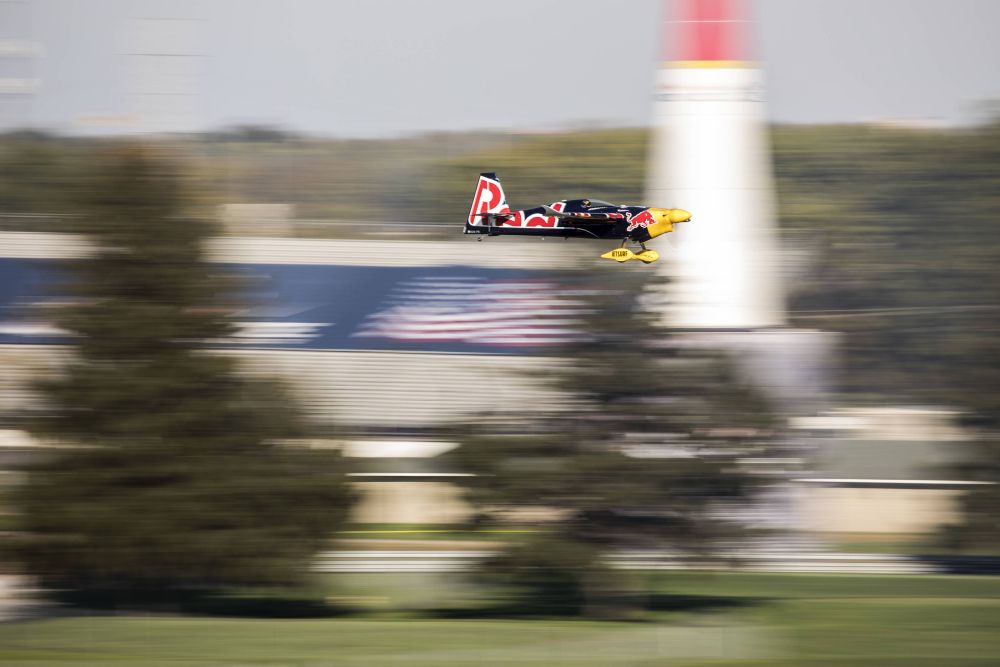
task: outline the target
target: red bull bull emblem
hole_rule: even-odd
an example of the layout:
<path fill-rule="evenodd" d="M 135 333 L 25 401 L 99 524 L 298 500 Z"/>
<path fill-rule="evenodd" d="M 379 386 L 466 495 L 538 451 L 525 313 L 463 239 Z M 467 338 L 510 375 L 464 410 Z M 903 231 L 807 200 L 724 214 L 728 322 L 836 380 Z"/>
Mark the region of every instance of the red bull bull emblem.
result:
<path fill-rule="evenodd" d="M 631 219 L 626 231 L 630 232 L 639 227 L 647 228 L 649 224 L 654 224 L 656 221 L 653 215 L 646 209 Z"/>

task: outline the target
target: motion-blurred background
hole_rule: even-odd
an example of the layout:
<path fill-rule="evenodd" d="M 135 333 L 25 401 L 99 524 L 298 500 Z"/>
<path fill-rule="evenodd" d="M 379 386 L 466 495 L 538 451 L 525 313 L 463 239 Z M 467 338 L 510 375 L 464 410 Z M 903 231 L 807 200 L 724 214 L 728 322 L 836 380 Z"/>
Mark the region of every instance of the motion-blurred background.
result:
<path fill-rule="evenodd" d="M 1000 48 L 993 35 L 1000 6 L 987 0 L 704 0 L 465 2 L 0 0 L 0 621 L 0 644 L 4 664 L 167 664 L 635 664 L 992 664 L 998 650 L 1000 538 L 1000 299 Z M 480 172 L 497 172 L 514 209 L 577 198 L 690 209 L 694 219 L 651 243 L 663 259 L 651 266 L 598 260 L 615 242 L 462 235 Z M 250 627 L 244 616 L 326 619 Z"/>

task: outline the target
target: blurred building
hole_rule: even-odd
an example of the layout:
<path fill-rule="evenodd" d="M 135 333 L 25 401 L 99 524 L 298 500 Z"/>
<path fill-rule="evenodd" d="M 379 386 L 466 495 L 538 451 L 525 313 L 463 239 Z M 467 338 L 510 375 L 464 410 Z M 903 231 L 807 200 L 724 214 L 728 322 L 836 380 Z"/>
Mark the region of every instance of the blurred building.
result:
<path fill-rule="evenodd" d="M 959 519 L 957 499 L 973 483 L 958 479 L 948 472 L 967 457 L 963 445 L 969 436 L 955 425 L 956 412 L 942 409 L 906 407 L 842 408 L 814 417 L 797 420 L 796 425 L 823 443 L 811 460 L 812 467 L 808 474 L 795 480 L 799 487 L 803 528 L 816 533 L 851 534 L 909 535 L 928 532 Z"/>
<path fill-rule="evenodd" d="M 323 239 L 247 235 L 257 223 L 265 234 L 279 217 L 281 226 L 294 225 L 287 207 L 266 206 L 260 209 L 223 209 L 222 216 L 237 223 L 245 235 L 219 237 L 210 244 L 210 256 L 245 280 L 249 307 L 237 315 L 239 329 L 223 351 L 240 359 L 245 372 L 284 379 L 316 422 L 331 434 L 312 443 L 318 447 L 337 447 L 354 459 L 358 485 L 366 492 L 355 518 L 372 523 L 442 523 L 460 520 L 467 512 L 450 472 L 437 458 L 455 445 L 442 439 L 436 428 L 489 411 L 530 411 L 538 404 L 550 405 L 560 399 L 525 372 L 543 373 L 561 362 L 545 351 L 571 333 L 563 321 L 575 305 L 571 297 L 553 297 L 556 274 L 538 267 L 567 268 L 593 253 L 586 242 L 561 244 L 558 256 L 538 240 L 518 239 L 480 243 L 459 234 L 450 241 Z M 802 449 L 786 458 L 760 462 L 762 474 L 792 482 L 746 516 L 757 525 L 794 526 L 817 533 L 911 533 L 929 530 L 954 518 L 956 496 L 968 486 L 942 472 L 961 456 L 962 435 L 948 411 L 910 408 L 840 409 L 815 414 L 811 400 L 797 404 L 791 395 L 784 404 L 798 407 L 791 422 Z M 57 372 L 67 355 L 66 336 L 45 319 L 46 308 L 59 302 L 56 273 L 60 261 L 88 253 L 82 237 L 65 234 L 4 232 L 0 234 L 0 404 L 0 469 L 17 468 L 38 445 L 18 430 L 18 421 L 34 404 L 31 383 L 40 376 Z M 812 345 L 823 339 L 772 328 L 749 332 L 705 332 L 688 338 L 688 344 L 758 351 L 745 356 L 744 366 L 751 374 L 782 378 L 782 387 L 823 385 L 825 373 L 817 361 L 831 354 Z"/>
<path fill-rule="evenodd" d="M 243 235 L 218 237 L 210 246 L 211 258 L 236 273 L 246 286 L 249 308 L 237 315 L 238 333 L 223 344 L 225 353 L 241 358 L 245 372 L 284 379 L 317 424 L 337 433 L 336 440 L 317 441 L 314 446 L 337 446 L 359 460 L 359 482 L 368 491 L 358 518 L 378 522 L 437 522 L 454 520 L 464 512 L 448 475 L 433 459 L 453 445 L 439 441 L 435 428 L 490 411 L 529 411 L 539 403 L 551 404 L 559 399 L 524 372 L 541 371 L 559 362 L 545 352 L 572 334 L 565 315 L 575 307 L 572 297 L 558 295 L 551 269 L 573 263 L 575 244 L 568 244 L 555 256 L 546 244 L 520 239 L 502 243 L 480 243 L 460 234 L 453 241 L 344 240 Z M 0 368 L 0 419 L 12 428 L 35 400 L 30 385 L 38 376 L 57 371 L 67 352 L 65 335 L 45 319 L 46 307 L 59 302 L 57 270 L 60 260 L 86 255 L 87 247 L 81 237 L 65 234 L 0 232 Z M 266 234 L 275 224 L 288 225 L 289 208 L 280 205 L 254 209 L 226 207 L 222 216 L 245 233 L 263 219 L 259 231 Z M 24 452 L 24 438 L 11 436 L 7 453 Z"/>

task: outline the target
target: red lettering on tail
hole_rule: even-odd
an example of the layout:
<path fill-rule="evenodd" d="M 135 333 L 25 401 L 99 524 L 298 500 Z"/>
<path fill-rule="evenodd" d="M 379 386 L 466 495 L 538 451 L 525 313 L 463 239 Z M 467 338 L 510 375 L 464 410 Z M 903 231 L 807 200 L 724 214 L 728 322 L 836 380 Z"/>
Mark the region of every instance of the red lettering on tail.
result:
<path fill-rule="evenodd" d="M 547 227 L 549 228 L 558 226 L 558 218 L 555 216 L 547 216 L 537 213 L 528 217 L 524 222 L 526 227 Z M 554 211 L 561 212 L 565 209 L 565 202 L 556 202 L 551 207 Z"/>
<path fill-rule="evenodd" d="M 510 211 L 503 201 L 503 194 L 499 183 L 481 176 L 478 184 L 469 218 L 469 225 L 475 225 L 486 224 L 482 214 L 487 213 L 506 213 Z"/>

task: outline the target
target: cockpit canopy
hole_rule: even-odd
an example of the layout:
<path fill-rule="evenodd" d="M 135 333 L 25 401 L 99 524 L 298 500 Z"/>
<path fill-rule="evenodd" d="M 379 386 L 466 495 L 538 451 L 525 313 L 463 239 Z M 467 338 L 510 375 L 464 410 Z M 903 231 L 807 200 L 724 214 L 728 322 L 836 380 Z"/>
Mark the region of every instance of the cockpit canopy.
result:
<path fill-rule="evenodd" d="M 568 212 L 584 212 L 593 208 L 600 208 L 605 207 L 616 208 L 616 205 L 610 203 L 602 200 L 584 199 L 575 199 L 571 200 L 565 200 L 565 206 L 564 210 Z"/>

